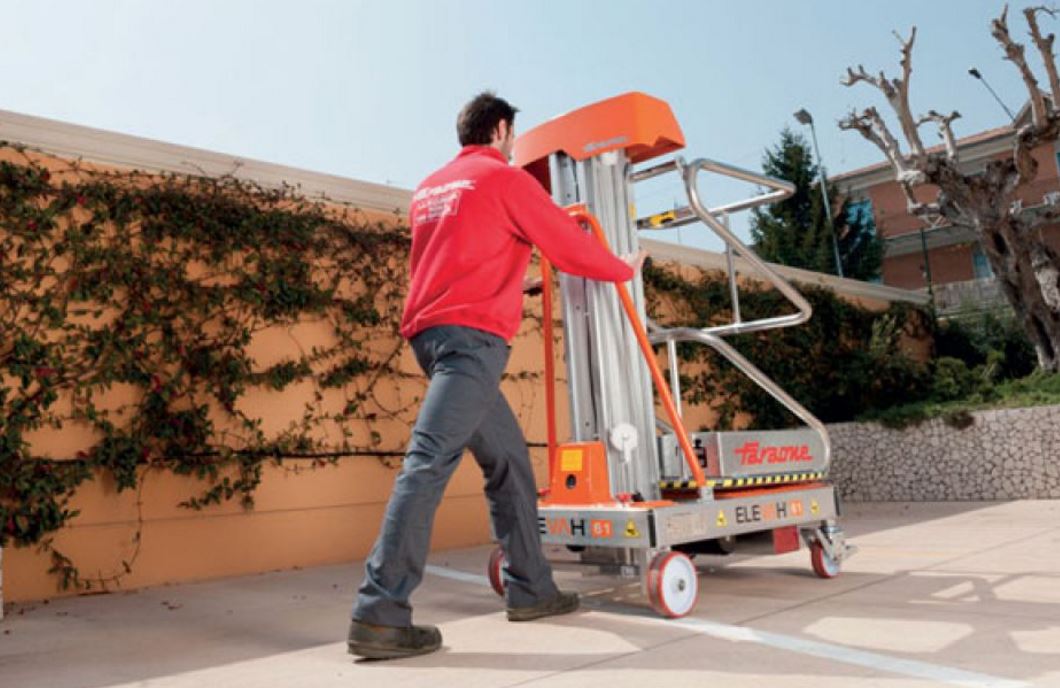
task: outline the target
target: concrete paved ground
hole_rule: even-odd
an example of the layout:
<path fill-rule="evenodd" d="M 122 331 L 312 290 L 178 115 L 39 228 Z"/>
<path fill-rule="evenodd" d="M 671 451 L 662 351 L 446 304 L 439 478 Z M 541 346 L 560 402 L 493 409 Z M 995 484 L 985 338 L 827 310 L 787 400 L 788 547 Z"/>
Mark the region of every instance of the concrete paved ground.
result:
<path fill-rule="evenodd" d="M 432 572 L 414 598 L 418 621 L 441 625 L 445 649 L 432 655 L 391 662 L 356 662 L 344 652 L 347 617 L 360 571 L 359 563 L 11 607 L 0 625 L 0 687 L 90 688 L 148 686 L 161 688 L 426 686 L 558 688 L 564 686 L 784 686 L 1060 686 L 1060 501 L 1026 501 L 1007 503 L 907 504 L 849 504 L 843 525 L 860 550 L 837 580 L 823 581 L 811 575 L 807 550 L 780 556 L 699 557 L 701 595 L 693 615 L 677 622 L 662 620 L 647 610 L 634 582 L 565 570 L 557 573 L 563 585 L 586 593 L 587 609 L 574 615 L 526 624 L 507 623 L 498 597 L 482 582 L 489 548 L 444 552 L 432 557 Z"/>

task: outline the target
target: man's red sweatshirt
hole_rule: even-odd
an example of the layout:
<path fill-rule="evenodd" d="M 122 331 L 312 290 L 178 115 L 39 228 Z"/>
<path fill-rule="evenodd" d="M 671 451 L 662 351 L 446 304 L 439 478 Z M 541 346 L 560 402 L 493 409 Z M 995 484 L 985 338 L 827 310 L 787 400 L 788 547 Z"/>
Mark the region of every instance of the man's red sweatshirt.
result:
<path fill-rule="evenodd" d="M 613 255 L 554 203 L 539 183 L 524 170 L 510 166 L 501 152 L 491 146 L 466 146 L 453 161 L 428 177 L 415 191 L 409 213 L 412 234 L 411 281 L 400 332 L 408 340 L 427 328 L 442 325 L 462 325 L 486 331 L 510 341 L 519 328 L 522 314 L 523 284 L 533 244 L 562 272 L 602 281 L 621 282 L 633 278 L 631 267 Z"/>

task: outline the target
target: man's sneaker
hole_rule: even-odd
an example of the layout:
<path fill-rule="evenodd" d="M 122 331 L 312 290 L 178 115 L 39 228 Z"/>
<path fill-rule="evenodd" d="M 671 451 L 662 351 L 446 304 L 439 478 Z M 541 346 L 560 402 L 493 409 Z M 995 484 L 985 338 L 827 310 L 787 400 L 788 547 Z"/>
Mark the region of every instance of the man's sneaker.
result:
<path fill-rule="evenodd" d="M 507 607 L 507 619 L 514 622 L 529 621 L 550 616 L 566 614 L 577 610 L 579 606 L 579 595 L 575 592 L 566 592 L 560 591 L 556 596 L 549 600 L 530 607 Z"/>
<path fill-rule="evenodd" d="M 442 639 L 440 631 L 435 626 L 418 626 L 398 627 L 368 624 L 353 618 L 350 624 L 348 638 L 348 653 L 368 659 L 393 659 L 430 653 L 441 647 Z"/>

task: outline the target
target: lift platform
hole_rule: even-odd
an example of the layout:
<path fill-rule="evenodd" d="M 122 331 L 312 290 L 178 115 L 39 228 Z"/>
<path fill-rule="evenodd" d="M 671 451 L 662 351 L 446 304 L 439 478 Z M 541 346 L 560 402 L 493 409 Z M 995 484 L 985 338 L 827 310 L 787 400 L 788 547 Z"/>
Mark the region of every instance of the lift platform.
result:
<path fill-rule="evenodd" d="M 647 319 L 641 275 L 625 286 L 558 273 L 571 435 L 564 443 L 557 439 L 552 268 L 542 256 L 549 483 L 539 501 L 539 527 L 544 544 L 566 545 L 584 564 L 629 577 L 639 577 L 654 609 L 664 616 L 681 617 L 693 610 L 698 594 L 698 574 L 690 556 L 700 553 L 729 553 L 738 535 L 771 530 L 776 553 L 808 547 L 813 571 L 822 578 L 835 578 L 852 549 L 838 524 L 840 507 L 836 490 L 828 480 L 831 447 L 825 426 L 725 340 L 725 336 L 800 325 L 811 317 L 811 307 L 798 291 L 735 236 L 728 226 L 729 215 L 784 199 L 795 191 L 791 183 L 707 159 L 687 160 L 672 153 L 684 148 L 684 136 L 667 102 L 634 91 L 569 112 L 526 132 L 515 142 L 515 163 L 530 172 L 586 229 L 617 254 L 637 251 L 639 232 L 702 223 L 725 242 L 732 310 L 731 322 L 706 328 L 663 327 Z M 805 426 L 797 429 L 689 433 L 683 422 L 677 343 L 708 346 L 789 409 Z M 773 285 L 795 306 L 795 313 L 751 320 L 741 319 L 735 258 L 738 254 L 760 279 Z M 641 218 L 636 216 L 634 194 L 638 182 L 675 174 L 688 198 L 687 206 Z M 702 202 L 698 182 L 703 171 L 748 182 L 765 190 L 753 197 L 711 207 Z M 504 593 L 504 554 L 498 547 L 489 560 L 488 572 L 495 591 Z M 655 347 L 665 347 L 669 380 L 661 371 Z"/>

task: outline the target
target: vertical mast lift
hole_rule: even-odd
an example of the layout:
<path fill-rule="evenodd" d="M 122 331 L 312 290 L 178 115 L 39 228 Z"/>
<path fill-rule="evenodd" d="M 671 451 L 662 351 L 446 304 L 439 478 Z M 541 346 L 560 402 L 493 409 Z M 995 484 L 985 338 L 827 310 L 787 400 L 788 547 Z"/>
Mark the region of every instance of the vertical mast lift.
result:
<path fill-rule="evenodd" d="M 639 165 L 684 148 L 684 138 L 668 103 L 633 91 L 566 113 L 523 134 L 515 144 L 515 163 L 528 171 L 601 242 L 620 255 L 638 250 L 638 231 L 703 223 L 725 242 L 733 321 L 702 329 L 687 327 L 663 328 L 646 318 L 642 278 L 638 274 L 629 285 L 604 283 L 559 273 L 564 349 L 567 370 L 571 438 L 560 443 L 556 436 L 551 267 L 542 257 L 549 481 L 538 506 L 542 542 L 563 545 L 578 553 L 581 563 L 640 577 L 652 607 L 663 616 L 680 617 L 691 612 L 698 594 L 698 576 L 688 553 L 726 551 L 736 535 L 772 530 L 775 552 L 794 551 L 803 540 L 809 547 L 813 571 L 822 578 L 834 578 L 852 551 L 837 523 L 839 507 L 836 489 L 826 480 L 831 448 L 824 425 L 723 339 L 731 335 L 798 325 L 811 318 L 810 303 L 728 229 L 728 215 L 787 198 L 795 189 L 790 183 L 707 159 L 686 160 L 678 155 L 646 167 Z M 709 346 L 791 411 L 807 427 L 774 431 L 687 432 L 682 421 L 677 342 Z M 740 255 L 758 276 L 778 289 L 798 309 L 796 313 L 747 321 L 741 318 L 734 254 Z M 688 206 L 638 219 L 633 204 L 636 183 L 675 173 L 684 185 Z M 747 199 L 708 208 L 701 198 L 697 181 L 703 171 L 760 185 L 767 191 Z M 488 574 L 495 590 L 503 595 L 503 553 L 498 548 L 489 559 Z M 666 346 L 669 369 L 668 385 L 653 353 L 656 346 Z M 656 415 L 653 385 L 665 414 Z"/>

